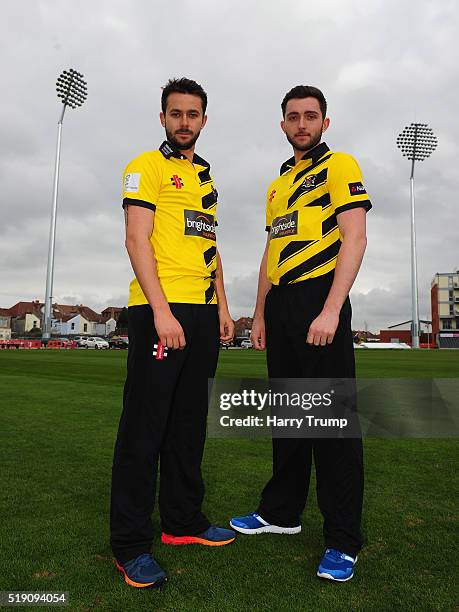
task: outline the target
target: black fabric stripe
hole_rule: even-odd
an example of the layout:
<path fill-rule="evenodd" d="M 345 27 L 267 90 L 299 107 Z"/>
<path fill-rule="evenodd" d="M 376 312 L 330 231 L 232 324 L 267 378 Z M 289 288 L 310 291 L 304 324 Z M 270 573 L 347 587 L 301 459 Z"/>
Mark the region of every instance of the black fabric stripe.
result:
<path fill-rule="evenodd" d="M 210 168 L 209 167 L 205 167 L 203 170 L 198 173 L 198 176 L 200 183 L 203 183 L 211 180 L 210 172 Z"/>
<path fill-rule="evenodd" d="M 338 239 L 332 245 L 293 268 L 280 277 L 279 285 L 284 285 L 293 282 L 305 274 L 325 264 L 337 256 L 342 242 Z"/>
<path fill-rule="evenodd" d="M 129 205 L 137 206 L 149 209 L 149 210 L 156 211 L 156 205 L 153 203 L 142 200 L 140 200 L 129 198 L 124 198 L 123 200 L 122 207 L 124 208 Z"/>
<path fill-rule="evenodd" d="M 216 192 L 212 190 L 210 193 L 202 197 L 202 206 L 204 209 L 208 209 L 214 206 L 217 202 L 217 196 Z"/>
<path fill-rule="evenodd" d="M 215 288 L 213 282 L 211 282 L 211 283 L 205 292 L 205 303 L 208 304 L 211 302 L 214 296 L 215 292 Z"/>
<path fill-rule="evenodd" d="M 204 167 L 206 167 L 207 173 L 210 169 L 210 164 L 206 160 L 195 153 L 194 152 L 193 159 L 193 164 L 198 164 Z"/>
<path fill-rule="evenodd" d="M 338 226 L 337 219 L 335 213 L 332 214 L 332 215 L 322 222 L 322 237 L 323 237 Z"/>
<path fill-rule="evenodd" d="M 364 201 L 356 202 L 352 202 L 342 205 L 335 209 L 335 213 L 336 215 L 348 210 L 349 210 L 362 207 L 368 212 L 372 207 L 370 200 L 362 200 Z"/>
<path fill-rule="evenodd" d="M 204 259 L 207 266 L 212 262 L 216 255 L 216 246 L 212 246 L 204 252 Z"/>
<path fill-rule="evenodd" d="M 328 168 L 324 168 L 323 170 L 319 172 L 316 176 L 316 183 L 312 189 L 304 189 L 301 184 L 298 186 L 288 201 L 287 209 L 294 205 L 303 194 L 307 194 L 312 192 L 316 189 L 327 180 Z"/>
<path fill-rule="evenodd" d="M 312 207 L 321 206 L 322 208 L 323 209 L 331 203 L 330 196 L 328 192 L 326 193 L 305 205 L 305 207 Z"/>
<path fill-rule="evenodd" d="M 314 240 L 307 240 L 305 241 L 292 241 L 289 243 L 287 245 L 280 253 L 278 262 L 278 266 L 279 266 L 292 256 L 297 254 L 301 252 L 305 249 L 312 244 L 318 242 Z"/>
<path fill-rule="evenodd" d="M 326 161 L 332 156 L 332 153 L 329 154 L 322 158 L 318 161 L 307 168 L 303 170 L 298 173 L 297 174 L 294 179 L 293 182 L 294 183 L 298 180 L 304 176 L 308 175 L 310 172 L 312 170 L 319 166 Z"/>
<path fill-rule="evenodd" d="M 295 160 L 294 156 L 293 156 L 283 163 L 280 168 L 280 175 L 282 175 L 295 166 Z"/>
<path fill-rule="evenodd" d="M 266 232 L 270 232 L 271 228 L 270 226 L 266 226 L 265 229 Z"/>

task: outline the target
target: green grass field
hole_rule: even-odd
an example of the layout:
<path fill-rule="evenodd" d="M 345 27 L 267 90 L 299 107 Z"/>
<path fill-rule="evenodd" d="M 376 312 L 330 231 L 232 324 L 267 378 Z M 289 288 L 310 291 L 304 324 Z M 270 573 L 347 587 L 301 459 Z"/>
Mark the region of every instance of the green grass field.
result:
<path fill-rule="evenodd" d="M 240 536 L 234 544 L 220 548 L 162 546 L 159 537 L 159 518 L 155 511 L 155 554 L 170 576 L 164 591 L 133 589 L 124 584 L 113 567 L 108 541 L 108 519 L 111 460 L 120 411 L 126 352 L 72 351 L 0 351 L 1 432 L 0 437 L 1 474 L 0 523 L 1 560 L 0 590 L 31 591 L 69 591 L 72 610 L 160 611 L 188 612 L 227 611 L 453 610 L 458 601 L 454 578 L 457 574 L 457 441 L 453 439 L 365 440 L 366 485 L 363 529 L 367 543 L 360 556 L 354 579 L 344 585 L 316 579 L 315 568 L 322 553 L 321 518 L 316 506 L 314 482 L 303 518 L 303 532 L 296 536 Z M 231 515 L 253 510 L 270 471 L 270 444 L 268 440 L 208 439 L 203 467 L 206 484 L 205 510 L 212 521 L 224 526 Z M 358 374 L 362 377 L 457 377 L 459 373 L 459 351 L 356 351 Z M 221 351 L 218 376 L 256 377 L 265 375 L 264 355 L 250 351 Z"/>

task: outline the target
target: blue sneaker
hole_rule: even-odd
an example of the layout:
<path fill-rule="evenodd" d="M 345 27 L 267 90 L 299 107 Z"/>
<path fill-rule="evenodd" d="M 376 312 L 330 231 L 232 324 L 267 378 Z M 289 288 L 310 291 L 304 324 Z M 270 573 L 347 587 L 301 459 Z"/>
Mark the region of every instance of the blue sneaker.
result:
<path fill-rule="evenodd" d="M 157 587 L 161 586 L 167 579 L 166 574 L 153 558 L 151 554 L 143 554 L 129 561 L 122 566 L 115 559 L 115 564 L 118 570 L 123 574 L 125 582 L 131 586 L 138 588 Z"/>
<path fill-rule="evenodd" d="M 195 536 L 174 536 L 163 532 L 161 539 L 164 544 L 173 545 L 178 545 L 199 544 L 209 546 L 222 546 L 230 543 L 234 541 L 236 537 L 234 531 L 227 529 L 218 527 L 211 525 L 206 531 Z"/>
<path fill-rule="evenodd" d="M 247 534 L 273 533 L 284 534 L 296 534 L 301 532 L 301 526 L 289 527 L 284 527 L 270 524 L 264 520 L 261 516 L 256 513 L 252 513 L 247 515 L 237 517 L 233 517 L 230 521 L 230 525 L 240 533 Z"/>
<path fill-rule="evenodd" d="M 317 570 L 317 576 L 323 578 L 331 580 L 344 582 L 350 580 L 354 574 L 354 566 L 357 561 L 357 556 L 354 558 L 339 551 L 338 550 L 330 548 L 326 550 Z"/>

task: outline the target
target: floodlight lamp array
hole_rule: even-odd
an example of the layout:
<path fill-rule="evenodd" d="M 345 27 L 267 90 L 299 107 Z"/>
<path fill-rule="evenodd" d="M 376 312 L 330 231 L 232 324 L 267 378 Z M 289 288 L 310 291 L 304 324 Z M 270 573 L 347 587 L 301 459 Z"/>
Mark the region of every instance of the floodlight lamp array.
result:
<path fill-rule="evenodd" d="M 56 85 L 57 93 L 63 104 L 72 108 L 75 108 L 83 104 L 87 97 L 87 84 L 83 77 L 83 74 L 73 69 L 69 69 L 62 72 L 58 78 Z"/>
<path fill-rule="evenodd" d="M 430 156 L 432 152 L 437 148 L 438 141 L 432 130 L 427 124 L 419 123 L 412 123 L 408 126 L 406 126 L 397 138 L 397 146 L 401 151 L 403 156 L 407 157 L 410 161 L 422 161 Z"/>

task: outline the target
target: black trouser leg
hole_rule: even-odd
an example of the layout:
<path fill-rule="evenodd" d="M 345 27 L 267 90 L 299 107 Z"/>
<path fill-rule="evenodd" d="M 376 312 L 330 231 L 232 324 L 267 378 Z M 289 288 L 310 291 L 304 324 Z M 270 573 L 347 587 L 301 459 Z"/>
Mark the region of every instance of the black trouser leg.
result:
<path fill-rule="evenodd" d="M 177 384 L 171 407 L 171 413 L 160 457 L 160 487 L 159 502 L 163 532 L 173 535 L 196 535 L 206 530 L 210 525 L 208 518 L 200 511 L 204 495 L 204 485 L 201 473 L 201 465 L 205 442 L 208 405 L 208 379 L 214 377 L 217 364 L 219 348 L 219 327 L 217 307 L 213 305 L 198 305 L 193 329 L 193 338 Z"/>
<path fill-rule="evenodd" d="M 138 306 L 129 308 L 129 342 L 128 371 L 124 394 L 124 402 L 115 449 L 112 473 L 111 516 L 111 543 L 114 554 L 121 564 L 143 553 L 150 551 L 153 535 L 151 516 L 155 501 L 158 460 L 167 435 L 171 415 L 177 406 L 176 391 L 180 386 L 180 379 L 194 340 L 193 334 L 197 329 L 198 342 L 202 333 L 195 323 L 200 316 L 201 321 L 210 307 L 205 305 L 171 304 L 171 310 L 183 327 L 187 342 L 185 350 L 169 350 L 166 359 L 156 360 L 153 354 L 153 345 L 158 341 L 150 306 Z M 190 387 L 186 400 L 190 406 L 201 405 L 202 394 L 201 385 Z M 202 457 L 202 437 L 206 434 L 200 419 L 195 431 L 204 432 L 198 434 L 196 456 Z M 206 358 L 203 354 L 200 368 L 206 368 Z M 202 500 L 200 488 L 195 500 Z M 213 351 L 211 358 L 213 363 L 215 356 Z M 204 386 L 207 394 L 207 378 Z M 215 342 L 218 342 L 218 328 Z M 198 480 L 194 475 L 194 483 Z"/>
<path fill-rule="evenodd" d="M 357 553 L 362 543 L 360 529 L 363 495 L 363 473 L 362 442 L 360 438 L 352 439 L 273 439 L 273 475 L 263 491 L 258 513 L 266 520 L 280 526 L 298 525 L 307 497 L 311 465 L 311 449 L 313 449 L 316 468 L 318 503 L 324 518 L 324 534 L 326 546 L 333 547 L 352 555 Z M 351 309 L 348 299 L 343 306 L 337 331 L 333 343 L 324 347 L 309 346 L 306 342 L 307 332 L 312 321 L 321 311 L 333 279 L 332 274 L 295 285 L 272 289 L 268 295 L 265 310 L 268 373 L 270 378 L 355 378 L 355 367 L 351 328 Z"/>
<path fill-rule="evenodd" d="M 285 527 L 297 527 L 300 523 L 300 518 L 305 506 L 309 488 L 312 460 L 312 440 L 302 439 L 273 438 L 272 442 L 273 450 L 273 475 L 262 491 L 261 500 L 257 512 L 266 521 L 274 525 Z"/>
<path fill-rule="evenodd" d="M 285 527 L 297 527 L 300 523 L 300 518 L 304 508 L 308 494 L 312 460 L 312 441 L 305 439 L 272 438 L 273 454 L 273 475 L 264 488 L 261 495 L 261 499 L 257 512 L 263 519 L 272 524 Z M 301 368 L 288 336 L 289 327 L 284 319 L 279 318 L 279 295 L 274 291 L 270 291 L 267 296 L 265 307 L 265 323 L 267 331 L 267 358 L 268 374 L 270 378 L 301 377 Z M 300 471 L 297 466 L 302 466 Z"/>
<path fill-rule="evenodd" d="M 357 438 L 348 439 L 318 439 L 314 441 L 314 460 L 316 468 L 318 504 L 324 519 L 323 527 L 324 543 L 327 548 L 334 548 L 355 557 L 363 545 L 360 529 L 363 497 L 363 452 L 361 439 Z"/>

